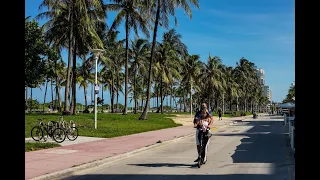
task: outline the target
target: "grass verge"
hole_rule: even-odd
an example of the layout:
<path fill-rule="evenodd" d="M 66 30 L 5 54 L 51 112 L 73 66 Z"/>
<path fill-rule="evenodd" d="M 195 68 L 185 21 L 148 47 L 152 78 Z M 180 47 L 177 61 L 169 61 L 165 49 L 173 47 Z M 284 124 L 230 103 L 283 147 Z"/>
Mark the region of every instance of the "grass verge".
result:
<path fill-rule="evenodd" d="M 25 152 L 34 151 L 44 149 L 52 148 L 61 146 L 61 145 L 56 143 L 52 143 L 36 142 L 25 142 Z"/>
<path fill-rule="evenodd" d="M 97 137 L 108 138 L 121 136 L 133 134 L 150 131 L 181 126 L 181 124 L 176 124 L 172 119 L 175 115 L 164 114 L 154 113 L 148 113 L 148 120 L 138 120 L 140 114 L 128 114 L 128 115 L 105 113 L 107 114 L 100 114 L 100 112 L 97 116 L 97 129 L 94 128 L 94 114 L 80 114 L 72 116 L 65 116 L 64 120 L 68 121 L 73 120 L 78 128 L 79 132 L 79 136 Z M 42 115 L 33 114 L 25 115 L 25 137 L 31 137 L 31 129 L 39 123 L 37 119 L 41 118 L 45 118 L 43 122 L 48 122 L 49 120 L 58 121 L 60 115 L 40 114 Z"/>

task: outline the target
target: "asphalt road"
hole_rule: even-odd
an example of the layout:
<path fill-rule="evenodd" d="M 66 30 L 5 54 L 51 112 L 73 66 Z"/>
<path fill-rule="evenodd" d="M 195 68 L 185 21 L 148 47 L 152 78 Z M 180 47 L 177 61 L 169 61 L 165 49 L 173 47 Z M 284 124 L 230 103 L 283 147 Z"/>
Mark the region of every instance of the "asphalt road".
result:
<path fill-rule="evenodd" d="M 152 149 L 120 161 L 105 165 L 101 167 L 80 172 L 71 177 L 64 179 L 83 180 L 190 180 L 201 178 L 202 180 L 206 179 L 223 180 L 294 180 L 294 167 L 286 137 L 287 127 L 284 127 L 282 119 L 270 119 L 273 117 L 259 117 L 258 119 L 252 120 L 246 120 L 215 132 L 210 141 L 207 163 L 199 169 L 193 161 L 196 159 L 197 155 L 194 137 L 184 139 L 157 149 Z"/>

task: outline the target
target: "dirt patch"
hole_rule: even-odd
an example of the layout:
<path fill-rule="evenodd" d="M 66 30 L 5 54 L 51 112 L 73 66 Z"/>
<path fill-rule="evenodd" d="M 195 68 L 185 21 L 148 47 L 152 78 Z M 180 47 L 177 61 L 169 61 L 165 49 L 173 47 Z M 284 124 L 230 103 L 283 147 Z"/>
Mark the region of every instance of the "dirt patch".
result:
<path fill-rule="evenodd" d="M 193 125 L 193 121 L 194 113 L 191 119 L 190 113 L 189 115 L 184 115 L 186 114 L 182 115 L 178 114 L 174 119 L 173 117 L 174 122 L 179 124 L 186 125 Z M 214 118 L 214 121 L 218 121 L 218 117 L 216 116 L 212 117 Z M 230 118 L 224 117 L 223 118 L 223 119 L 227 119 L 226 120 Z"/>
<path fill-rule="evenodd" d="M 180 114 L 176 115 L 175 119 L 174 117 L 173 119 L 175 123 L 185 125 L 192 125 L 193 121 L 193 117 L 192 119 L 190 115 L 178 115 Z"/>

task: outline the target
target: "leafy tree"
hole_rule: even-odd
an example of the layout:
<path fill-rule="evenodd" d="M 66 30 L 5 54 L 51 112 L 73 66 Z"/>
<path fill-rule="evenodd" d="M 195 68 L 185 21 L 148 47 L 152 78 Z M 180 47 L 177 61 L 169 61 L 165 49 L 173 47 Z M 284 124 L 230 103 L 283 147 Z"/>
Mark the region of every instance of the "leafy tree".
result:
<path fill-rule="evenodd" d="M 43 34 L 40 28 L 39 29 L 39 24 L 35 20 L 29 21 L 29 18 L 26 18 L 25 21 L 25 87 L 28 87 L 33 88 L 37 85 L 41 83 L 43 80 L 42 78 L 45 72 L 45 63 L 44 56 L 46 55 L 47 51 L 47 46 L 44 39 Z"/>

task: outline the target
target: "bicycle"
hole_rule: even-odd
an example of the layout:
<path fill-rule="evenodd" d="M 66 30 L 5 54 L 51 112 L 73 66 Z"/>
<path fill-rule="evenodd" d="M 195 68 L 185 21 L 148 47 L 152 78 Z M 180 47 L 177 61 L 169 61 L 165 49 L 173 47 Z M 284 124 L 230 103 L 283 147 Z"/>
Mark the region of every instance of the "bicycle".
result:
<path fill-rule="evenodd" d="M 75 125 L 75 123 L 71 120 L 70 119 L 70 123 L 65 122 L 63 125 L 63 127 L 66 132 L 67 138 L 71 141 L 73 141 L 77 139 L 78 135 L 78 129 Z"/>
<path fill-rule="evenodd" d="M 204 164 L 205 164 L 204 157 L 206 156 L 205 147 L 207 144 L 209 139 L 212 135 L 213 134 L 209 134 L 209 132 L 210 128 L 206 128 L 205 131 L 201 126 L 200 128 L 198 127 L 199 132 L 198 137 L 199 139 L 200 151 L 198 155 L 198 160 L 197 165 L 199 169 L 203 163 Z"/>
<path fill-rule="evenodd" d="M 57 122 L 49 121 L 47 125 L 43 123 L 43 119 L 37 119 L 40 121 L 38 125 L 32 128 L 31 132 L 31 136 L 33 140 L 37 141 L 41 141 L 43 139 L 45 142 L 50 136 L 55 142 L 59 143 L 63 142 L 65 140 L 66 136 L 63 137 L 65 138 L 61 138 L 61 134 L 63 133 L 66 134 L 64 130 L 58 126 Z M 46 133 L 47 137 L 46 139 L 44 132 Z"/>
<path fill-rule="evenodd" d="M 70 119 L 70 123 L 67 123 L 64 119 L 63 121 L 63 117 L 60 117 L 59 123 L 59 127 L 60 127 L 65 130 L 67 138 L 71 141 L 73 141 L 77 139 L 78 135 L 78 128 L 77 128 L 75 123 L 71 120 Z"/>

